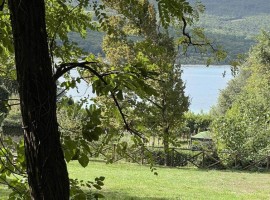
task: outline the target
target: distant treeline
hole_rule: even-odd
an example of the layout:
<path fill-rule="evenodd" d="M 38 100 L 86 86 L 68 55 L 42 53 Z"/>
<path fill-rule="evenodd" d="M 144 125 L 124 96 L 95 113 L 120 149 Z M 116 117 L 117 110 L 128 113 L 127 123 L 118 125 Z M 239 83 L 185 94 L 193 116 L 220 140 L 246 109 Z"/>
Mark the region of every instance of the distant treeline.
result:
<path fill-rule="evenodd" d="M 262 29 L 270 32 L 270 13 L 269 15 L 270 5 L 269 0 L 260 0 L 256 1 L 252 0 L 236 0 L 232 1 L 222 0 L 217 1 L 215 0 L 203 0 L 201 1 L 206 7 L 205 14 L 202 15 L 199 22 L 195 26 L 203 27 L 207 36 L 212 39 L 214 46 L 222 46 L 228 54 L 227 59 L 218 64 L 229 64 L 232 60 L 236 59 L 238 54 L 246 54 L 255 41 L 255 36 L 259 34 Z M 87 52 L 92 53 L 96 55 L 103 54 L 101 45 L 104 34 L 96 31 L 89 30 L 86 39 L 82 39 L 78 34 L 70 33 L 70 38 Z M 189 48 L 188 52 L 180 58 L 181 62 L 184 64 L 204 64 L 207 57 L 207 55 L 202 55 L 196 52 L 193 48 Z M 188 2 L 194 3 L 196 0 L 191 0 Z"/>
<path fill-rule="evenodd" d="M 229 53 L 227 59 L 221 63 L 220 64 L 230 63 L 229 62 L 229 61 L 235 59 L 237 56 L 239 54 L 248 52 L 249 48 L 254 44 L 254 40 L 245 38 L 244 36 L 238 36 L 221 34 L 207 33 L 208 37 L 212 39 L 214 44 L 217 45 L 222 45 L 225 50 Z M 88 35 L 86 39 L 82 39 L 79 35 L 74 33 L 70 33 L 70 38 L 75 42 L 87 52 L 92 53 L 96 55 L 103 55 L 102 46 L 101 48 L 102 43 L 102 39 L 104 34 L 100 32 L 88 30 Z M 206 56 L 204 55 L 198 54 L 193 48 L 189 48 L 188 52 L 180 58 L 180 59 L 183 64 L 202 64 L 206 61 Z"/>

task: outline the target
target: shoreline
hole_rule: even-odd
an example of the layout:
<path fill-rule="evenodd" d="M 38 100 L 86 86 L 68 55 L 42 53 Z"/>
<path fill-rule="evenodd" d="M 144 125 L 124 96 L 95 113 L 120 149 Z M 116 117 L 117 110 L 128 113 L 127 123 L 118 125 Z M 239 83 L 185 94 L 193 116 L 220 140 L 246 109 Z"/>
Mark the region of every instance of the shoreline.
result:
<path fill-rule="evenodd" d="M 229 65 L 210 65 L 208 66 L 204 64 L 182 64 L 181 67 L 191 68 L 191 67 L 195 68 L 199 67 L 212 68 L 220 68 L 224 67 L 228 68 L 233 66 Z"/>

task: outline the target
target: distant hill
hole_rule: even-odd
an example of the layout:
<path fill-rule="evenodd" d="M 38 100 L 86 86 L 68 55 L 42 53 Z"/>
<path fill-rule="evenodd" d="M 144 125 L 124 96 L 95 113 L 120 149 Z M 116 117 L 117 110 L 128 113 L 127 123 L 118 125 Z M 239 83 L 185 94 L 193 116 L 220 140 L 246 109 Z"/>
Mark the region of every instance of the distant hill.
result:
<path fill-rule="evenodd" d="M 205 13 L 201 17 L 199 22 L 194 25 L 203 27 L 207 35 L 212 38 L 215 44 L 222 45 L 228 53 L 228 59 L 222 63 L 227 63 L 236 58 L 238 54 L 247 53 L 252 45 L 255 43 L 255 36 L 259 34 L 262 29 L 270 32 L 270 0 L 200 0 L 205 5 L 206 9 Z M 103 34 L 89 30 L 88 36 L 85 41 L 80 40 L 77 34 L 70 34 L 71 37 L 82 47 L 87 51 L 96 54 L 102 54 L 101 45 Z M 196 64 L 202 64 L 204 62 L 200 55 L 199 55 L 190 51 L 187 59 L 182 59 L 183 63 Z M 197 0 L 188 0 L 192 5 Z"/>
<path fill-rule="evenodd" d="M 257 15 L 260 14 L 269 14 L 270 12 L 270 0 L 201 0 L 201 1 L 206 7 L 206 13 L 209 14 L 219 16 L 225 16 L 239 18 Z M 194 3 L 194 0 L 189 1 Z"/>
<path fill-rule="evenodd" d="M 214 40 L 215 43 L 223 46 L 228 53 L 228 59 L 224 62 L 227 63 L 236 58 L 238 54 L 243 54 L 248 52 L 251 47 L 255 42 L 255 38 L 260 32 L 262 30 L 270 31 L 270 0 L 201 0 L 202 4 L 204 4 L 206 8 L 205 13 L 201 16 L 200 20 L 196 25 L 204 28 L 207 35 Z M 184 63 L 185 62 L 193 62 L 200 63 L 200 58 L 192 54 L 190 59 L 185 59 Z M 190 0 L 191 4 L 195 2 L 195 0 Z"/>

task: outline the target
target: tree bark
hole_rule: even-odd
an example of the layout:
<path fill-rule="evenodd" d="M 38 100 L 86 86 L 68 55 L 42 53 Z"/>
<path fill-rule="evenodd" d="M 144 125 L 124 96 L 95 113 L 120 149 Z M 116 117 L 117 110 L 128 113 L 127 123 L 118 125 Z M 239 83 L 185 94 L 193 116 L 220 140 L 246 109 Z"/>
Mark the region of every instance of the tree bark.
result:
<path fill-rule="evenodd" d="M 164 162 L 165 166 L 169 166 L 170 162 L 169 164 L 170 157 L 169 146 L 169 128 L 167 127 L 166 126 L 163 130 L 163 138 L 164 152 L 165 156 L 164 160 L 165 160 Z"/>
<path fill-rule="evenodd" d="M 69 182 L 67 169 L 63 153 L 61 146 L 56 114 L 56 85 L 52 77 L 53 73 L 48 47 L 47 35 L 45 21 L 45 9 L 44 0 L 9 0 L 9 6 L 11 17 L 11 21 L 13 32 L 17 78 L 19 85 L 19 89 L 21 109 L 24 132 L 25 151 L 27 167 L 28 180 L 32 199 L 39 200 L 69 200 Z"/>

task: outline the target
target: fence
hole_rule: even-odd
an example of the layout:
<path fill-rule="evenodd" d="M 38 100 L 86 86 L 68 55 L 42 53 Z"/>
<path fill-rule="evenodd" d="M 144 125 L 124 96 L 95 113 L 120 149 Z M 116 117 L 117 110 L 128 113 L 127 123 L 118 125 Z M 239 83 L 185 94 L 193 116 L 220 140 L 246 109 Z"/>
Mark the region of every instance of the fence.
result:
<path fill-rule="evenodd" d="M 222 152 L 218 155 L 216 151 L 210 150 L 201 149 L 181 148 L 173 147 L 169 149 L 169 154 L 167 164 L 169 166 L 175 167 L 192 166 L 209 169 L 212 168 L 216 168 L 220 169 L 229 168 L 249 170 L 253 169 L 258 170 L 270 170 L 270 153 L 259 157 L 255 160 L 250 160 L 243 163 L 243 158 L 241 154 L 232 153 L 230 152 Z M 124 151 L 119 150 L 116 144 L 108 146 L 102 148 L 98 148 L 98 145 L 94 146 L 93 144 L 94 149 L 98 150 L 96 156 L 101 155 L 111 162 L 117 162 L 123 160 L 128 162 L 132 162 L 140 164 L 147 164 L 151 162 L 158 165 L 165 165 L 165 155 L 162 147 L 151 147 L 142 145 L 142 146 Z M 222 159 L 218 156 L 222 156 L 222 154 L 224 155 Z"/>

